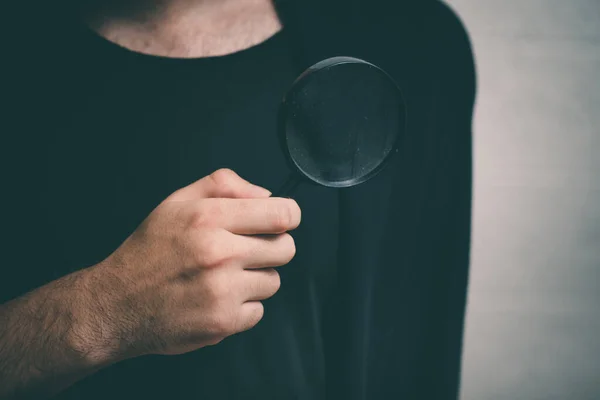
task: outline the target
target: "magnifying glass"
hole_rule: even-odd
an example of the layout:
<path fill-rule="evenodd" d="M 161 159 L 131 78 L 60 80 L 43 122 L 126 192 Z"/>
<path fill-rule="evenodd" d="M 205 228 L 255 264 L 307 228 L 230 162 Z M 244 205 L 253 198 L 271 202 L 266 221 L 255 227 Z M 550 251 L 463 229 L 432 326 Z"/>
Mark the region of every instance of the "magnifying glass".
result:
<path fill-rule="evenodd" d="M 278 119 L 278 131 L 281 148 L 292 171 L 288 179 L 272 196 L 290 198 L 300 183 L 305 182 L 336 188 L 350 187 L 366 181 L 382 170 L 398 149 L 405 133 L 406 106 L 400 88 L 388 74 L 380 68 L 366 61 L 349 57 L 334 57 L 319 62 L 306 70 L 293 84 L 280 105 Z"/>

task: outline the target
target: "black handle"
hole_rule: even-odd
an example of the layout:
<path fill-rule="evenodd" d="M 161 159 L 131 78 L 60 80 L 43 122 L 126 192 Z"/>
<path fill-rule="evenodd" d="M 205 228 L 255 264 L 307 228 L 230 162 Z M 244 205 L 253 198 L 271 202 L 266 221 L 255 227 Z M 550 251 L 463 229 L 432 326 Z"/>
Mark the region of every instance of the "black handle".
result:
<path fill-rule="evenodd" d="M 272 197 L 291 197 L 295 191 L 295 190 L 300 183 L 300 181 L 294 174 L 290 174 L 283 184 L 273 193 Z"/>

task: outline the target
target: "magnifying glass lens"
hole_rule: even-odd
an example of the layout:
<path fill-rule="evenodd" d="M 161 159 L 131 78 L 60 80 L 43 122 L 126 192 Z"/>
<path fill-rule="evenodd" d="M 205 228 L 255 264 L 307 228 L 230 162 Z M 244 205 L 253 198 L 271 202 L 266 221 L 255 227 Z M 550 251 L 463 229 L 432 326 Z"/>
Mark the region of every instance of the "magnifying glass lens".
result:
<path fill-rule="evenodd" d="M 362 60 L 344 57 L 337 57 L 320 62 L 312 67 L 297 80 L 285 97 L 280 110 L 280 140 L 291 167 L 300 179 L 307 179 L 318 184 L 330 187 L 346 187 L 356 185 L 372 177 L 380 170 L 399 144 L 405 128 L 405 107 L 403 98 L 397 85 L 383 70 Z"/>

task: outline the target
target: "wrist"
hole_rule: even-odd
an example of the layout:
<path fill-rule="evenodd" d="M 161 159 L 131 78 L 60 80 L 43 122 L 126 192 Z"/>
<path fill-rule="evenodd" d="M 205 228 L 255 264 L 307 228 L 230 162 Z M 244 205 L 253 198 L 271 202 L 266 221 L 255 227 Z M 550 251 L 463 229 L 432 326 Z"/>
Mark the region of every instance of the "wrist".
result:
<path fill-rule="evenodd" d="M 94 266 L 77 272 L 79 281 L 75 297 L 73 314 L 74 322 L 70 337 L 70 341 L 74 351 L 81 355 L 83 361 L 87 367 L 100 368 L 113 364 L 126 358 L 120 339 L 121 335 L 118 329 L 118 318 L 116 314 L 114 305 L 115 297 L 110 290 L 119 290 L 111 286 L 106 276 L 104 262 Z"/>

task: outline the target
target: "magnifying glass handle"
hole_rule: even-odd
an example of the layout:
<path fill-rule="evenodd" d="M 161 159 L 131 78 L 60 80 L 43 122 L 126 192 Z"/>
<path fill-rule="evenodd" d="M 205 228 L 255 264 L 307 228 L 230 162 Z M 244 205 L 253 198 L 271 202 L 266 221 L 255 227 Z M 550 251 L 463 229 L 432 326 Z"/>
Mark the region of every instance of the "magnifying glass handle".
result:
<path fill-rule="evenodd" d="M 300 182 L 292 173 L 286 180 L 272 195 L 272 197 L 291 197 Z"/>

